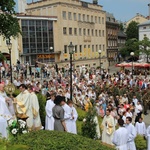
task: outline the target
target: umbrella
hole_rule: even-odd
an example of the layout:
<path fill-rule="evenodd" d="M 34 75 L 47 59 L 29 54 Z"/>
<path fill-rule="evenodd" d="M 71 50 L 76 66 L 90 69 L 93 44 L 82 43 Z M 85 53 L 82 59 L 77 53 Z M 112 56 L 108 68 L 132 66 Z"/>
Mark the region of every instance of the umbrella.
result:
<path fill-rule="evenodd" d="M 116 67 L 132 67 L 132 64 L 130 63 L 122 62 L 124 63 L 116 64 Z"/>

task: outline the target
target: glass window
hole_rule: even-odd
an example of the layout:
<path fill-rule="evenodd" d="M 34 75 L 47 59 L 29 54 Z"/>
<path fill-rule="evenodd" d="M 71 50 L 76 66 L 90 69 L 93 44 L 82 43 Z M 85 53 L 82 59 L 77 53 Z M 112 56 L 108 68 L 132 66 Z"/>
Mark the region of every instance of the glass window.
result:
<path fill-rule="evenodd" d="M 104 29 L 102 32 L 102 36 L 104 37 Z"/>
<path fill-rule="evenodd" d="M 72 28 L 69 28 L 69 35 L 72 35 Z"/>
<path fill-rule="evenodd" d="M 71 20 L 72 20 L 72 13 L 70 12 L 68 12 L 68 19 Z"/>
<path fill-rule="evenodd" d="M 97 23 L 97 16 L 95 16 L 95 23 Z"/>
<path fill-rule="evenodd" d="M 87 15 L 87 22 L 89 22 L 89 15 Z"/>
<path fill-rule="evenodd" d="M 80 53 L 82 53 L 82 45 L 80 45 Z"/>
<path fill-rule="evenodd" d="M 74 22 L 75 21 L 77 20 L 76 15 L 76 13 L 73 14 L 74 18 Z"/>
<path fill-rule="evenodd" d="M 91 22 L 93 22 L 93 16 L 91 16 Z"/>
<path fill-rule="evenodd" d="M 98 45 L 96 45 L 96 52 L 98 52 Z"/>
<path fill-rule="evenodd" d="M 67 45 L 64 45 L 64 53 L 67 53 Z"/>
<path fill-rule="evenodd" d="M 104 17 L 102 17 L 102 24 L 104 24 Z"/>
<path fill-rule="evenodd" d="M 77 45 L 75 45 L 75 53 L 77 53 Z"/>
<path fill-rule="evenodd" d="M 86 35 L 86 29 L 83 29 L 83 35 Z"/>
<path fill-rule="evenodd" d="M 66 35 L 67 33 L 67 28 L 65 27 L 63 27 L 63 34 Z"/>
<path fill-rule="evenodd" d="M 90 36 L 90 29 L 88 29 L 88 36 Z"/>
<path fill-rule="evenodd" d="M 94 29 L 91 30 L 92 36 L 94 36 Z"/>
<path fill-rule="evenodd" d="M 83 14 L 83 21 L 86 21 L 85 16 L 85 14 Z"/>
<path fill-rule="evenodd" d="M 95 36 L 97 36 L 97 30 L 95 30 Z"/>
<path fill-rule="evenodd" d="M 81 21 L 81 14 L 78 14 L 78 21 Z"/>
<path fill-rule="evenodd" d="M 99 30 L 99 35 L 101 38 L 101 30 Z"/>
<path fill-rule="evenodd" d="M 92 45 L 92 52 L 94 52 L 94 45 Z"/>
<path fill-rule="evenodd" d="M 83 29 L 79 28 L 79 35 L 82 35 L 82 30 Z"/>
<path fill-rule="evenodd" d="M 66 19 L 67 17 L 66 16 L 66 11 L 63 11 L 62 14 L 63 19 L 67 20 Z"/>
<path fill-rule="evenodd" d="M 74 28 L 74 35 L 77 35 L 77 28 Z"/>
<path fill-rule="evenodd" d="M 101 17 L 98 18 L 99 22 L 98 20 L 99 24 L 101 24 Z"/>

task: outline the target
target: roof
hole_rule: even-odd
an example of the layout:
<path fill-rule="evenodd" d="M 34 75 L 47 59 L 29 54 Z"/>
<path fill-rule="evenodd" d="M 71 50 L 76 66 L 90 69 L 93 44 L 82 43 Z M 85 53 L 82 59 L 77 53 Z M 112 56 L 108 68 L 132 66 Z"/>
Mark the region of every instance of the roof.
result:
<path fill-rule="evenodd" d="M 124 32 L 120 30 L 118 33 L 118 36 L 121 37 L 127 37 L 125 33 Z"/>
<path fill-rule="evenodd" d="M 147 21 L 142 23 L 137 26 L 139 26 L 150 25 L 150 20 Z"/>

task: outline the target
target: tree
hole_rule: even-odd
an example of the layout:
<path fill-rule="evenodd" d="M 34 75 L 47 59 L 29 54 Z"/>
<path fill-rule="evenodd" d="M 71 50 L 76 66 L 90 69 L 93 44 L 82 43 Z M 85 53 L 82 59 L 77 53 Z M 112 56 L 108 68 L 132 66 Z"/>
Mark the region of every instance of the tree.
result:
<path fill-rule="evenodd" d="M 139 46 L 139 54 L 141 52 L 145 54 L 147 59 L 147 64 L 149 62 L 150 50 L 150 41 L 148 37 L 144 37 L 143 40 L 138 42 Z"/>
<path fill-rule="evenodd" d="M 124 28 L 123 23 L 120 23 L 119 25 L 119 29 L 122 31 L 124 31 Z"/>
<path fill-rule="evenodd" d="M 134 21 L 133 21 L 130 23 L 129 24 L 126 30 L 127 40 L 135 38 L 136 39 L 138 39 L 138 23 Z"/>
<path fill-rule="evenodd" d="M 129 52 L 128 52 L 126 47 L 124 47 L 120 49 L 119 52 L 120 53 L 122 58 L 125 60 L 128 55 L 129 55 Z"/>
<path fill-rule="evenodd" d="M 2 35 L 4 37 L 8 39 L 10 39 L 11 35 L 13 37 L 17 37 L 21 32 L 18 20 L 15 15 L 16 15 L 15 10 L 14 11 L 15 4 L 14 0 L 0 0 L 0 12 L 1 10 L 0 17 L 0 35 Z"/>

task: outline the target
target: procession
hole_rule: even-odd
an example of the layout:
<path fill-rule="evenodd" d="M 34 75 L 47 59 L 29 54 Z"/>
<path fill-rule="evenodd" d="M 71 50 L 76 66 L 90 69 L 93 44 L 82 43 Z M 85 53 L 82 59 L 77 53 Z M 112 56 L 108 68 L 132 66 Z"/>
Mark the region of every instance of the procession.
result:
<path fill-rule="evenodd" d="M 96 110 L 96 116 L 102 117 L 102 122 L 100 126 L 97 124 L 99 129 L 97 134 L 102 142 L 115 147 L 120 150 L 137 150 L 134 141 L 137 135 L 142 135 L 147 141 L 149 150 L 150 146 L 150 126 L 147 126 L 143 120 L 143 116 L 148 114 L 148 110 L 150 109 L 150 79 L 148 76 L 134 75 L 129 71 L 127 75 L 123 70 L 112 74 L 107 70 L 96 68 L 86 68 L 83 64 L 77 69 L 73 69 L 72 78 L 72 100 L 70 100 L 70 81 L 69 77 L 70 71 L 68 66 L 61 68 L 52 65 L 50 66 L 36 62 L 36 65 L 30 71 L 28 63 L 24 64 L 16 63 L 17 69 L 17 73 L 13 71 L 13 84 L 21 93 L 15 97 L 13 96 L 8 97 L 5 88 L 10 83 L 10 78 L 5 76 L 1 79 L 0 90 L 0 103 L 1 107 L 0 112 L 0 132 L 2 137 L 9 138 L 9 134 L 8 130 L 9 124 L 13 120 L 22 120 L 26 123 L 27 127 L 25 132 L 30 132 L 40 130 L 55 130 L 63 132 L 68 132 L 74 134 L 78 134 L 78 130 L 76 124 L 78 117 L 77 108 L 79 108 L 86 112 L 92 107 Z M 46 98 L 45 113 L 46 111 L 45 120 L 45 124 L 41 124 L 40 112 L 39 114 L 40 108 L 37 96 L 35 94 L 40 93 Z M 37 71 L 42 69 L 42 73 Z M 23 72 L 22 70 L 27 70 Z"/>

